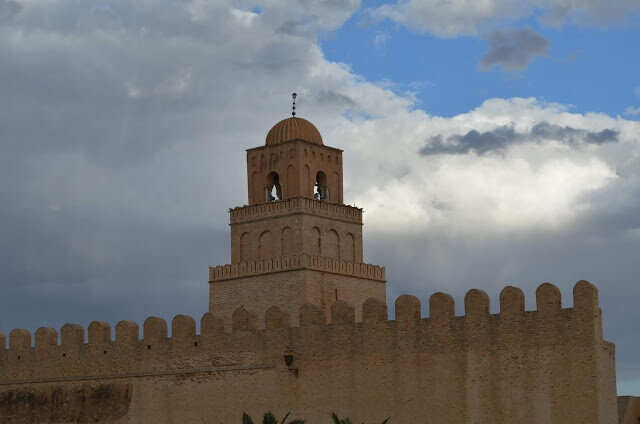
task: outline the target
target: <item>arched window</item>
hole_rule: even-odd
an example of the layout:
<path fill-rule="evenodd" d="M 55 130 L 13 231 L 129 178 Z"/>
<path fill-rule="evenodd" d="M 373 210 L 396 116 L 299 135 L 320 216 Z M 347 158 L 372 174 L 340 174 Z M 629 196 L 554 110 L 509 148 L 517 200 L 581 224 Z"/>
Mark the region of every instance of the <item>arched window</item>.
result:
<path fill-rule="evenodd" d="M 296 195 L 295 190 L 297 189 L 297 185 L 295 169 L 293 165 L 289 165 L 287 169 L 286 191 L 285 192 L 288 198 L 294 197 Z"/>
<path fill-rule="evenodd" d="M 246 232 L 241 235 L 240 240 L 240 262 L 245 262 L 250 260 L 250 236 L 248 232 Z"/>
<path fill-rule="evenodd" d="M 265 190 L 265 196 L 267 202 L 272 202 L 282 200 L 282 186 L 279 180 L 279 176 L 277 172 L 272 172 L 267 175 Z"/>
<path fill-rule="evenodd" d="M 290 227 L 286 227 L 282 230 L 281 241 L 281 254 L 284 258 L 284 256 L 290 256 L 294 253 L 293 248 L 293 233 Z"/>
<path fill-rule="evenodd" d="M 272 233 L 267 230 L 262 233 L 259 238 L 259 244 L 258 248 L 259 252 L 259 259 L 267 259 L 273 257 L 273 240 Z"/>
<path fill-rule="evenodd" d="M 324 245 L 322 254 L 327 257 L 338 258 L 340 257 L 340 242 L 338 233 L 332 229 L 326 233 L 326 241 Z"/>
<path fill-rule="evenodd" d="M 252 173 L 251 180 L 251 197 L 250 201 L 253 203 L 260 203 L 262 195 L 261 190 L 261 178 L 258 172 L 256 171 Z"/>
<path fill-rule="evenodd" d="M 334 202 L 340 202 L 341 197 L 340 186 L 340 178 L 339 173 L 335 172 L 331 175 L 330 190 L 331 191 Z"/>
<path fill-rule="evenodd" d="M 308 165 L 304 165 L 303 171 L 302 174 L 302 186 L 303 188 L 301 194 L 305 196 L 309 196 L 311 195 L 313 190 L 312 189 L 310 179 L 310 169 Z"/>
<path fill-rule="evenodd" d="M 329 199 L 329 188 L 326 174 L 320 170 L 316 175 L 316 179 L 314 187 L 314 199 L 326 201 L 330 200 Z"/>
<path fill-rule="evenodd" d="M 310 251 L 312 255 L 317 255 L 317 256 L 321 255 L 322 250 L 321 239 L 321 233 L 318 227 L 313 227 L 311 233 L 310 241 L 311 241 Z"/>
<path fill-rule="evenodd" d="M 347 232 L 343 246 L 342 253 L 343 251 L 343 259 L 350 262 L 355 262 L 355 240 L 353 234 Z"/>

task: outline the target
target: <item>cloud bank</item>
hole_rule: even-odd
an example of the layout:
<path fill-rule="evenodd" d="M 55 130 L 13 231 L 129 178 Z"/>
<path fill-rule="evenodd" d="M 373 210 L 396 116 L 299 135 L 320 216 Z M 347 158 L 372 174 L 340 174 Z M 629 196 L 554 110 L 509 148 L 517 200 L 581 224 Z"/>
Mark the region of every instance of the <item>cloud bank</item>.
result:
<path fill-rule="evenodd" d="M 393 5 L 385 4 L 371 10 L 370 15 L 374 20 L 389 19 L 417 31 L 430 33 L 440 37 L 456 37 L 466 35 L 474 35 L 495 25 L 533 16 L 537 18 L 542 24 L 557 27 L 571 23 L 602 26 L 607 25 L 640 13 L 640 4 L 634 0 L 593 0 L 580 2 L 568 0 L 488 0 L 484 1 L 466 0 L 452 0 L 444 2 L 440 0 L 408 0 L 398 1 Z"/>
<path fill-rule="evenodd" d="M 555 142 L 576 147 L 588 144 L 600 144 L 618 141 L 619 131 L 607 128 L 597 132 L 588 131 L 567 126 L 563 127 L 545 122 L 541 122 L 534 125 L 529 132 L 522 133 L 516 132 L 513 126 L 503 126 L 481 133 L 476 130 L 472 130 L 463 135 L 451 135 L 445 141 L 442 135 L 431 136 L 428 143 L 419 150 L 420 154 L 424 156 L 438 154 L 467 154 L 471 152 L 480 155 L 498 151 L 503 152 L 511 145 L 518 143 L 534 143 Z"/>

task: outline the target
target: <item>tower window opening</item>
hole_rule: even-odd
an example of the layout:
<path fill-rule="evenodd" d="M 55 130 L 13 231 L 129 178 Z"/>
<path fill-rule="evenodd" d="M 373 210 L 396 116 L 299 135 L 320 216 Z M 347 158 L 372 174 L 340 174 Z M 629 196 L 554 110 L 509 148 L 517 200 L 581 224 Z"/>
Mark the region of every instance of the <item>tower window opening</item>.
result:
<path fill-rule="evenodd" d="M 279 180 L 279 175 L 275 172 L 271 172 L 267 177 L 265 189 L 265 196 L 267 202 L 273 202 L 278 201 L 283 199 L 282 190 L 282 185 Z"/>
<path fill-rule="evenodd" d="M 314 185 L 314 199 L 324 201 L 329 201 L 329 188 L 326 175 L 321 171 L 319 171 L 316 176 L 316 181 Z"/>

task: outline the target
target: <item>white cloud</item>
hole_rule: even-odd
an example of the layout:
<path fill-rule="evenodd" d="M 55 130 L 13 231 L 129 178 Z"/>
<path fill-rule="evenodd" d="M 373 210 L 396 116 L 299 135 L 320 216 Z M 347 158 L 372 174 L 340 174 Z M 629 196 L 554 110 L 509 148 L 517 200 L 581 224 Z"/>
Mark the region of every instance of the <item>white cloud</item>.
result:
<path fill-rule="evenodd" d="M 626 108 L 624 114 L 627 115 L 635 116 L 640 115 L 640 107 L 631 107 L 631 106 Z"/>
<path fill-rule="evenodd" d="M 349 141 L 349 149 L 357 160 L 355 170 L 348 172 L 351 193 L 367 211 L 368 224 L 378 230 L 389 228 L 409 234 L 418 229 L 425 231 L 440 227 L 453 229 L 451 233 L 464 233 L 468 236 L 557 228 L 569 224 L 592 207 L 582 199 L 586 194 L 610 185 L 617 179 L 615 164 L 624 158 L 623 152 L 605 153 L 617 149 L 616 144 L 623 143 L 634 151 L 639 151 L 640 145 L 632 136 L 639 126 L 631 121 L 617 120 L 604 115 L 571 114 L 563 105 L 542 103 L 532 99 L 491 99 L 469 113 L 449 118 L 441 118 L 430 116 L 421 111 L 398 110 L 381 118 L 364 122 L 347 122 L 335 127 L 339 137 Z M 620 142 L 579 148 L 561 144 L 552 138 L 514 144 L 505 151 L 481 156 L 475 154 L 422 156 L 417 153 L 430 138 L 439 135 L 464 134 L 471 130 L 488 131 L 508 124 L 523 133 L 543 122 L 558 126 L 597 132 L 606 128 L 620 131 Z"/>
<path fill-rule="evenodd" d="M 455 37 L 463 35 L 474 35 L 496 24 L 532 16 L 539 16 L 542 23 L 553 26 L 560 26 L 569 21 L 585 24 L 607 24 L 619 19 L 623 19 L 632 14 L 640 12 L 640 4 L 635 0 L 592 0 L 585 2 L 578 2 L 570 0 L 523 0 L 519 1 L 505 0 L 451 0 L 444 2 L 440 0 L 407 0 L 391 5 L 383 5 L 371 10 L 371 16 L 375 19 L 389 19 L 421 32 L 428 32 L 441 37 Z"/>

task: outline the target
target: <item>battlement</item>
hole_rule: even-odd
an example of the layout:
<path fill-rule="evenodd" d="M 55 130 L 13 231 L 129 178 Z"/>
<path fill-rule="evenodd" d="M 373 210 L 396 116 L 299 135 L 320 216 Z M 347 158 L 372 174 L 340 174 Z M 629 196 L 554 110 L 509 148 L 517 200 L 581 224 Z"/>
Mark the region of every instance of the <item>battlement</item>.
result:
<path fill-rule="evenodd" d="M 294 197 L 288 199 L 275 202 L 266 203 L 237 207 L 229 210 L 231 224 L 246 222 L 267 217 L 274 217 L 283 216 L 295 213 L 304 213 L 321 216 L 353 223 L 362 224 L 362 209 L 353 206 L 317 200 L 306 197 Z"/>
<path fill-rule="evenodd" d="M 310 269 L 337 274 L 374 280 L 383 282 L 386 281 L 386 272 L 385 267 L 381 267 L 377 265 L 362 263 L 354 263 L 334 258 L 329 258 L 321 256 L 309 255 L 303 254 L 280 258 L 273 258 L 236 264 L 231 264 L 221 265 L 209 268 L 209 281 L 211 282 L 270 273 L 302 269 Z"/>
<path fill-rule="evenodd" d="M 300 358 L 296 363 L 304 373 L 305 359 L 337 355 L 334 359 L 361 355 L 362 359 L 373 353 L 389 350 L 392 355 L 414 350 L 421 355 L 440 357 L 445 352 L 469 353 L 475 351 L 493 350 L 501 356 L 511 349 L 525 347 L 532 351 L 551 346 L 553 350 L 577 351 L 603 345 L 597 288 L 585 281 L 579 281 L 573 289 L 574 308 L 562 308 L 560 290 L 547 282 L 536 290 L 536 311 L 525 311 L 523 291 L 514 287 L 507 287 L 500 293 L 500 314 L 489 314 L 489 298 L 485 292 L 473 289 L 464 298 L 465 312 L 464 316 L 454 316 L 454 298 L 442 293 L 434 293 L 429 300 L 429 318 L 421 317 L 421 301 L 416 296 L 402 295 L 395 301 L 395 320 L 388 320 L 386 304 L 371 298 L 363 304 L 363 322 L 356 324 L 354 307 L 342 301 L 335 301 L 330 308 L 331 324 L 327 324 L 322 310 L 311 304 L 304 304 L 299 311 L 299 327 L 290 327 L 290 316 L 278 307 L 269 308 L 265 315 L 265 330 L 256 331 L 256 316 L 241 307 L 233 313 L 231 332 L 225 332 L 222 320 L 208 312 L 201 318 L 201 333 L 196 335 L 196 321 L 190 317 L 178 314 L 171 322 L 172 334 L 169 338 L 167 322 L 152 316 L 144 322 L 141 340 L 138 325 L 130 321 L 120 321 L 115 327 L 115 340 L 111 340 L 111 329 L 108 323 L 96 321 L 89 324 L 86 344 L 84 327 L 74 324 L 66 324 L 61 328 L 59 342 L 56 329 L 44 327 L 36 330 L 34 341 L 29 331 L 19 328 L 10 332 L 8 350 L 5 336 L 0 334 L 0 385 L 12 385 L 47 381 L 101 379 L 186 373 L 262 369 L 282 367 L 282 354 L 288 352 Z M 348 346 L 336 347 L 337 340 Z"/>

